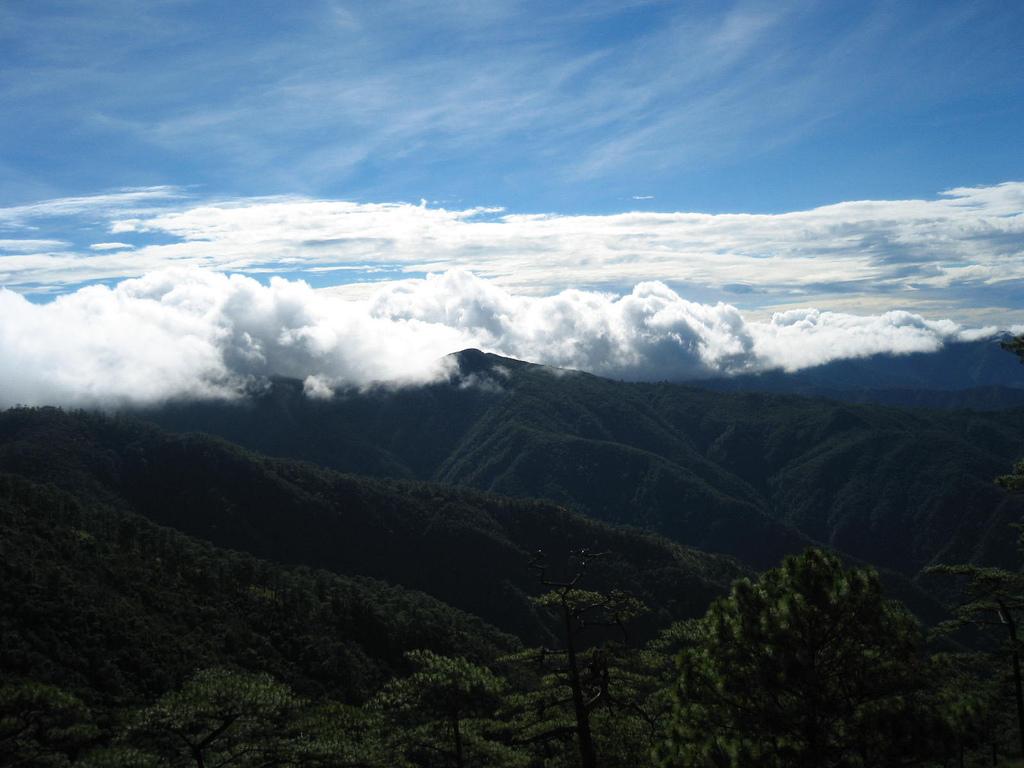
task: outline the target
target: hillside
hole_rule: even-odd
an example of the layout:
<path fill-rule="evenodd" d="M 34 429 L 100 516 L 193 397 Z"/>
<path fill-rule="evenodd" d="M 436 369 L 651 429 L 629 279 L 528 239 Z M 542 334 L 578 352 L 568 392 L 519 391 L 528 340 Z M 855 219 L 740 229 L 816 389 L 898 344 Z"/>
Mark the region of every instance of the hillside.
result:
<path fill-rule="evenodd" d="M 941 561 L 1015 562 L 1016 554 L 1005 526 L 1024 516 L 1024 506 L 991 483 L 1024 451 L 1024 410 L 998 412 L 904 410 L 762 393 L 722 393 L 683 385 L 623 383 L 545 368 L 469 350 L 456 357 L 460 369 L 449 381 L 422 387 L 343 392 L 328 401 L 305 398 L 299 383 L 283 380 L 241 402 L 174 404 L 140 414 L 170 429 L 208 431 L 268 454 L 299 458 L 348 471 L 461 485 L 513 496 L 546 498 L 599 519 L 649 528 L 688 545 L 736 556 L 756 567 L 766 567 L 815 540 L 863 560 L 913 576 L 930 563 Z"/>
<path fill-rule="evenodd" d="M 304 568 L 284 567 L 237 552 L 223 550 L 153 523 L 140 515 L 82 502 L 65 492 L 11 475 L 0 475 L 0 669 L 4 680 L 21 678 L 54 684 L 102 704 L 141 701 L 179 685 L 199 667 L 227 665 L 270 672 L 308 694 L 359 702 L 406 665 L 402 654 L 419 647 L 483 660 L 518 646 L 517 640 L 424 594 L 372 580 Z"/>
<path fill-rule="evenodd" d="M 642 597 L 652 610 L 640 628 L 662 626 L 672 619 L 699 615 L 743 571 L 729 559 L 697 552 L 637 530 L 616 529 L 546 503 L 514 500 L 428 484 L 367 480 L 292 461 L 263 458 L 219 440 L 197 435 L 170 435 L 135 421 L 48 409 L 16 409 L 0 414 L 0 470 L 61 488 L 84 504 L 137 514 L 190 535 L 269 560 L 374 578 L 423 591 L 528 641 L 546 640 L 550 630 L 529 598 L 541 590 L 528 564 L 533 553 L 543 549 L 556 569 L 568 557 L 570 548 L 585 546 L 611 553 L 593 573 L 592 586 L 618 586 Z"/>

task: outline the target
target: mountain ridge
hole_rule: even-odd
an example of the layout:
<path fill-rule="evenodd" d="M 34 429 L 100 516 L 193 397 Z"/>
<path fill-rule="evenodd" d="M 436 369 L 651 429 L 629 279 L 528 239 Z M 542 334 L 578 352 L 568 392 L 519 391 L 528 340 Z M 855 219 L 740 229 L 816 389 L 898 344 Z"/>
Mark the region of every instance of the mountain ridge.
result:
<path fill-rule="evenodd" d="M 616 529 L 544 502 L 502 498 L 472 490 L 346 475 L 301 462 L 259 456 L 219 439 L 195 434 L 172 435 L 133 420 L 49 409 L 17 409 L 0 413 L 0 470 L 36 483 L 51 484 L 87 503 L 137 514 L 197 538 L 283 564 L 326 569 L 344 575 L 369 577 L 423 592 L 521 638 L 548 640 L 551 629 L 530 599 L 542 589 L 528 563 L 536 550 L 546 551 L 554 567 L 562 567 L 572 548 L 586 546 L 614 553 L 594 575 L 594 584 L 627 589 L 645 598 L 652 610 L 649 623 L 697 615 L 746 570 L 727 558 L 699 552 L 644 531 Z"/>
<path fill-rule="evenodd" d="M 725 393 L 685 384 L 617 382 L 583 373 L 553 369 L 465 349 L 453 356 L 453 370 L 445 381 L 416 387 L 343 390 L 325 401 L 302 397 L 300 385 L 282 383 L 240 404 L 205 403 L 171 404 L 137 414 L 172 430 L 210 432 L 268 454 L 293 457 L 363 474 L 440 482 L 514 496 L 545 498 L 609 522 L 647 527 L 689 545 L 736 556 L 756 568 L 774 565 L 782 555 L 816 542 L 911 577 L 938 560 L 1011 563 L 1017 554 L 998 529 L 1020 519 L 1024 508 L 992 484 L 1024 450 L 1024 409 L 993 413 L 894 408 L 758 392 Z"/>

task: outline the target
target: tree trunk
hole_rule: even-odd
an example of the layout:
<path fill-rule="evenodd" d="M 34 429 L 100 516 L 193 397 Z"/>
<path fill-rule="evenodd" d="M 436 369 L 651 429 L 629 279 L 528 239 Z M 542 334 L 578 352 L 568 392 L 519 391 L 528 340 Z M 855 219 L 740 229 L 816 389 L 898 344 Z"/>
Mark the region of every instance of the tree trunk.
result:
<path fill-rule="evenodd" d="M 1020 655 L 1016 647 L 1016 641 L 1015 632 L 1012 633 L 1014 648 L 1012 655 L 1016 705 L 1018 720 L 1018 729 L 1020 744 L 1020 753 L 1024 757 L 1024 691 L 1022 691 L 1022 679 Z"/>
<path fill-rule="evenodd" d="M 1016 622 L 1012 615 L 1000 599 L 999 603 L 1001 619 L 1007 627 L 1011 643 L 1013 671 L 1020 747 L 1020 753 L 1024 757 L 1024 687 L 1022 681 L 1021 665 L 1017 634 Z"/>
<path fill-rule="evenodd" d="M 462 736 L 460 728 L 460 719 L 458 714 L 454 714 L 452 721 L 453 731 L 455 750 L 456 768 L 464 768 L 464 763 Z"/>
<path fill-rule="evenodd" d="M 596 755 L 589 720 L 589 714 L 584 699 L 580 680 L 573 635 L 573 625 L 571 613 L 567 605 L 563 605 L 563 614 L 566 632 L 566 643 L 570 681 L 577 725 L 577 736 L 582 768 L 596 768 L 597 764 Z"/>

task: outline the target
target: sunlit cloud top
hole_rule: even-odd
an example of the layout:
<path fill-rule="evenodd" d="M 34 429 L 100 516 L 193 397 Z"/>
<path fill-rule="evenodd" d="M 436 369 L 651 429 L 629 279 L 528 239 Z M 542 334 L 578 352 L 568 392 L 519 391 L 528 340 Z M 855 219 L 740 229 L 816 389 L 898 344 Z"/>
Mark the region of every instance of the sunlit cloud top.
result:
<path fill-rule="evenodd" d="M 749 321 L 735 306 L 688 301 L 660 282 L 642 282 L 622 296 L 570 289 L 545 297 L 520 296 L 472 274 L 457 270 L 380 287 L 370 299 L 344 298 L 275 276 L 266 285 L 248 277 L 195 269 L 170 269 L 107 286 L 89 285 L 45 303 L 33 303 L 13 291 L 0 288 L 0 408 L 14 404 L 131 405 L 186 398 L 236 398 L 280 375 L 303 379 L 308 395 L 321 398 L 337 390 L 388 382 L 390 386 L 430 382 L 451 374 L 449 352 L 473 346 L 524 360 L 631 380 L 683 380 L 778 369 L 793 371 L 837 360 L 886 353 L 934 352 L 948 343 L 990 337 L 995 329 L 967 329 L 949 320 L 934 321 L 902 310 L 866 315 L 806 309 L 775 313 L 769 321 Z"/>

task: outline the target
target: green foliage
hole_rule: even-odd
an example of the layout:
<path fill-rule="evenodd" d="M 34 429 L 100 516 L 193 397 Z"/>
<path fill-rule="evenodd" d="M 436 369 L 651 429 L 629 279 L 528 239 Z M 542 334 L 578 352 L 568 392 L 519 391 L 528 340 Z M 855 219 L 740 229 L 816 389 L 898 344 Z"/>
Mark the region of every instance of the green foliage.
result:
<path fill-rule="evenodd" d="M 569 611 L 577 619 L 581 628 L 585 628 L 588 624 L 613 625 L 624 629 L 626 624 L 642 615 L 648 610 L 643 601 L 619 589 L 613 589 L 605 593 L 573 587 L 565 589 L 555 590 L 544 593 L 533 600 L 540 607 Z"/>
<path fill-rule="evenodd" d="M 1004 613 L 1024 610 L 1024 574 L 999 568 L 968 565 L 939 565 L 927 569 L 926 574 L 932 577 L 952 577 L 958 581 L 960 592 L 963 598 L 957 608 L 954 618 L 937 627 L 937 631 L 944 632 L 972 624 L 980 626 L 1002 626 L 1006 624 Z"/>
<path fill-rule="evenodd" d="M 642 663 L 624 641 L 628 638 L 627 624 L 648 610 L 642 601 L 617 588 L 602 592 L 581 587 L 594 565 L 607 555 L 584 548 L 574 552 L 569 576 L 562 580 L 552 577 L 546 556 L 539 550 L 530 563 L 548 592 L 535 599 L 536 604 L 558 616 L 562 630 L 561 647 L 554 649 L 543 647 L 506 660 L 533 665 L 535 678 L 529 690 L 509 701 L 506 717 L 512 720 L 521 742 L 542 748 L 551 756 L 552 744 L 575 745 L 582 768 L 594 768 L 598 765 L 617 766 L 624 755 L 636 755 L 647 751 L 640 746 L 648 731 L 633 716 L 646 714 L 643 704 L 648 694 Z"/>
<path fill-rule="evenodd" d="M 167 763 L 151 753 L 133 747 L 119 746 L 113 746 L 92 750 L 81 759 L 74 764 L 83 768 L 166 768 Z"/>
<path fill-rule="evenodd" d="M 970 565 L 941 565 L 928 569 L 928 576 L 953 578 L 958 583 L 961 599 L 953 618 L 937 627 L 936 634 L 955 632 L 965 627 L 973 627 L 988 631 L 989 638 L 994 642 L 990 650 L 1012 682 L 1007 688 L 1013 689 L 1012 701 L 1008 690 L 1000 695 L 990 692 L 990 709 L 994 711 L 1007 711 L 1009 706 L 1015 710 L 1018 752 L 1024 754 L 1024 676 L 1022 672 L 1022 635 L 1021 622 L 1024 617 L 1024 574 L 996 568 L 982 568 Z M 1018 541 L 1024 546 L 1024 533 Z"/>
<path fill-rule="evenodd" d="M 441 656 L 430 651 L 418 650 L 406 655 L 417 670 L 409 676 L 390 682 L 374 699 L 374 706 L 391 714 L 404 715 L 431 720 L 455 718 L 492 712 L 506 684 L 486 668 L 471 663 L 464 659 Z"/>
<path fill-rule="evenodd" d="M 56 687 L 29 681 L 0 684 L 0 766 L 22 766 L 55 767 L 69 765 L 78 753 L 97 738 L 98 729 L 91 721 L 91 713 L 79 699 Z"/>
<path fill-rule="evenodd" d="M 360 707 L 322 700 L 313 703 L 302 712 L 296 726 L 302 736 L 292 749 L 300 766 L 314 768 L 396 768 L 404 765 L 403 758 L 395 748 L 385 720 L 369 706 Z"/>
<path fill-rule="evenodd" d="M 991 657 L 981 653 L 940 653 L 930 658 L 927 673 L 933 684 L 930 694 L 933 711 L 943 724 L 946 754 L 962 754 L 970 764 L 991 764 L 993 752 L 997 755 L 1010 751 L 1016 740 L 1015 723 L 1012 707 L 1008 707 L 1004 676 L 995 668 Z"/>
<path fill-rule="evenodd" d="M 0 414 L 0 469 L 64 489 L 90 510 L 101 505 L 139 514 L 223 548 L 244 551 L 262 559 L 376 578 L 421 591 L 534 643 L 549 640 L 550 630 L 529 598 L 539 590 L 525 564 L 538 547 L 564 559 L 572 545 L 587 544 L 617 553 L 592 572 L 593 584 L 602 587 L 616 585 L 640 595 L 661 615 L 638 629 L 654 635 L 659 622 L 698 615 L 743 571 L 728 559 L 689 550 L 642 531 L 614 529 L 545 503 L 504 499 L 455 488 L 354 478 L 293 461 L 270 460 L 206 436 L 172 436 L 132 420 L 45 409 L 17 409 Z"/>
<path fill-rule="evenodd" d="M 370 580 L 272 564 L 241 553 L 220 550 L 132 514 L 83 505 L 65 493 L 0 474 L 0 670 L 57 685 L 83 694 L 90 702 L 119 703 L 150 698 L 178 684 L 200 666 L 230 665 L 270 672 L 308 694 L 329 695 L 348 702 L 362 701 L 405 664 L 404 653 L 420 647 L 483 659 L 519 647 L 516 640 L 425 595 Z"/>
<path fill-rule="evenodd" d="M 290 688 L 265 675 L 215 668 L 199 671 L 179 689 L 165 694 L 150 706 L 123 715 L 126 724 L 111 745 L 90 751 L 80 763 L 87 768 L 148 768 L 154 766 L 266 768 L 270 766 L 333 768 L 391 768 L 400 764 L 384 745 L 382 721 L 368 710 L 325 700 L 311 702 L 296 697 Z"/>
<path fill-rule="evenodd" d="M 207 765 L 402 766 L 643 766 L 657 744 L 666 765 L 883 765 L 896 755 L 910 765 L 935 745 L 972 754 L 1006 742 L 1006 679 L 963 657 L 924 662 L 914 621 L 884 597 L 872 571 L 844 571 L 835 557 L 812 552 L 755 581 L 742 581 L 702 619 L 693 619 L 744 570 L 727 558 L 703 554 L 635 529 L 615 529 L 549 503 L 507 499 L 445 486 L 353 478 L 290 460 L 267 459 L 203 436 L 170 436 L 130 419 L 19 408 L 0 415 L 0 507 L 0 671 L 22 692 L 0 695 L 0 726 L 16 722 L 7 701 L 49 700 L 49 715 L 6 742 L 0 755 L 31 754 L 30 764 L 111 766 L 196 765 L 196 747 Z M 907 414 L 758 396 L 725 400 L 679 387 L 635 386 L 522 369 L 509 376 L 518 396 L 440 388 L 363 395 L 320 405 L 277 399 L 281 413 L 320 430 L 310 445 L 340 467 L 358 458 L 398 475 L 464 483 L 524 495 L 545 495 L 610 520 L 642 523 L 694 542 L 768 561 L 819 536 L 891 565 L 911 550 L 909 574 L 937 548 L 991 555 L 997 537 L 971 538 L 956 521 L 977 514 L 977 531 L 1019 508 L 984 477 L 1023 433 L 1017 416 Z M 1019 590 L 997 569 L 952 570 L 977 585 Z M 526 568 L 538 547 L 551 554 L 550 572 L 571 575 L 542 585 Z M 588 560 L 585 583 L 571 577 L 580 545 L 616 553 Z M 961 618 L 993 616 L 991 593 L 966 601 Z M 580 756 L 581 708 L 590 734 L 595 762 Z M 527 651 L 480 616 L 538 647 Z M 421 417 L 441 434 L 419 433 Z M 921 467 L 927 443 L 936 466 Z"/>
<path fill-rule="evenodd" d="M 471 663 L 464 659 L 440 656 L 428 651 L 414 651 L 408 656 L 417 670 L 406 678 L 392 680 L 369 705 L 395 727 L 394 734 L 406 759 L 419 766 L 510 766 L 525 765 L 525 757 L 501 740 L 504 727 L 493 718 L 506 690 L 506 683 L 486 668 Z"/>
<path fill-rule="evenodd" d="M 694 630 L 679 658 L 680 670 L 673 727 L 662 752 L 662 765 L 791 767 L 876 766 L 915 755 L 929 725 L 917 697 L 923 687 L 920 640 L 917 624 L 902 608 L 884 599 L 876 573 L 864 569 L 845 570 L 837 557 L 811 549 L 801 556 L 787 558 L 782 568 L 766 572 L 756 581 L 739 580 L 728 597 L 716 602 Z"/>
<path fill-rule="evenodd" d="M 208 669 L 197 674 L 180 689 L 164 695 L 154 704 L 141 711 L 129 726 L 128 739 L 140 742 L 171 766 L 244 766 L 277 765 L 293 760 L 303 732 L 297 726 L 301 703 L 288 687 L 275 681 L 269 675 L 233 672 L 225 669 Z"/>
<path fill-rule="evenodd" d="M 663 651 L 657 639 L 641 650 L 613 642 L 583 650 L 580 655 L 581 686 L 588 703 L 588 717 L 599 765 L 609 768 L 632 768 L 640 764 L 662 738 L 671 710 L 670 688 L 675 669 L 672 655 Z M 567 675 L 565 654 L 535 648 L 505 660 L 527 683 L 504 699 L 502 715 L 511 725 L 517 743 L 531 748 L 537 755 L 575 765 L 578 759 L 575 741 L 577 725 L 573 711 L 571 686 Z"/>
<path fill-rule="evenodd" d="M 1011 473 L 997 477 L 996 483 L 1007 490 L 1018 492 L 1024 491 L 1024 459 L 1016 463 Z"/>

